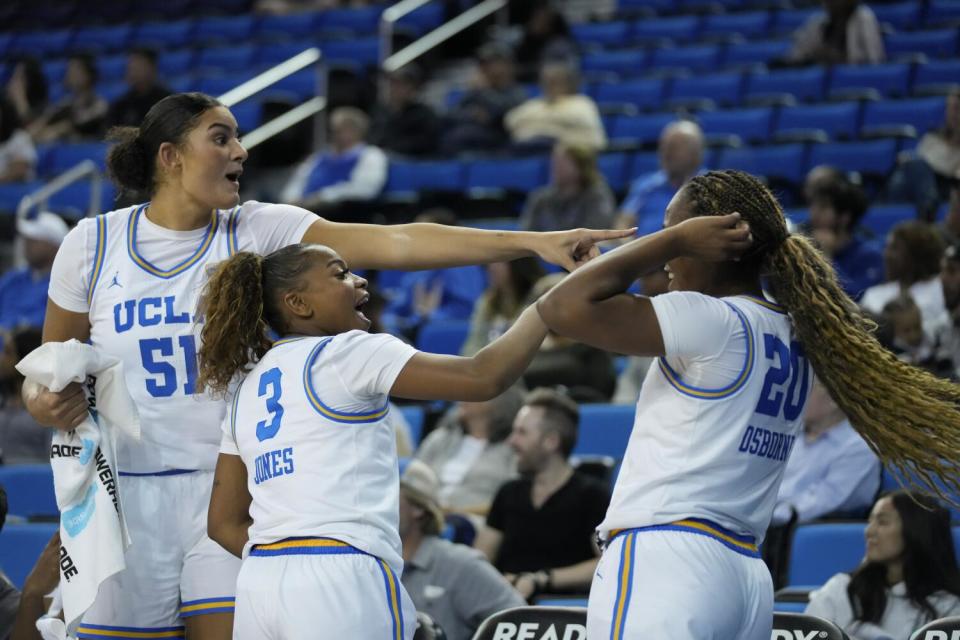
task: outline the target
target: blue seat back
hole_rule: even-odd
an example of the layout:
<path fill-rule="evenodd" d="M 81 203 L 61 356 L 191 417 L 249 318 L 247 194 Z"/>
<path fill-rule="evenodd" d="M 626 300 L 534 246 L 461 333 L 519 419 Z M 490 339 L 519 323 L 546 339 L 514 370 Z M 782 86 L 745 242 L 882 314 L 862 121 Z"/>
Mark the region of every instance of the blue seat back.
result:
<path fill-rule="evenodd" d="M 863 123 L 864 129 L 871 127 L 895 125 L 909 125 L 914 126 L 919 136 L 929 130 L 937 128 L 943 123 L 945 106 L 945 99 L 941 97 L 931 97 L 900 100 L 887 100 L 867 103 L 864 108 Z M 958 66 L 957 72 L 960 73 L 960 66 Z"/>
<path fill-rule="evenodd" d="M 623 457 L 634 422 L 635 408 L 631 405 L 597 404 L 582 404 L 580 408 L 580 419 L 578 440 L 573 455 L 601 455 L 610 456 L 618 460 Z"/>
<path fill-rule="evenodd" d="M 25 464 L 0 467 L 0 483 L 6 491 L 8 500 L 8 514 L 27 518 L 57 516 L 59 512 L 54 491 L 52 470 L 49 464 Z"/>
<path fill-rule="evenodd" d="M 835 138 L 839 136 L 854 137 L 859 129 L 859 104 L 854 102 L 843 102 L 845 103 L 802 105 L 781 108 L 775 129 L 778 133 L 798 131 L 821 130 L 831 137 Z"/>
<path fill-rule="evenodd" d="M 818 144 L 813 146 L 810 153 L 810 166 L 826 165 L 836 167 L 848 172 L 853 171 L 874 175 L 887 175 L 896 165 L 897 143 L 894 139 L 885 138 L 876 140 Z"/>
<path fill-rule="evenodd" d="M 52 523 L 30 523 L 20 524 L 8 523 L 0 533 L 0 568 L 18 589 L 22 589 L 26 578 L 34 566 L 41 553 L 50 539 L 58 529 L 59 525 Z"/>
<path fill-rule="evenodd" d="M 441 321 L 432 321 L 425 324 L 417 335 L 416 348 L 424 352 L 454 355 L 459 355 L 469 333 L 469 321 L 462 321 L 445 320 Z"/>
<path fill-rule="evenodd" d="M 834 523 L 803 524 L 797 527 L 792 541 L 788 573 L 788 586 L 806 587 L 823 585 L 830 577 L 840 572 L 850 571 L 857 567 L 863 559 L 865 551 L 865 523 Z"/>
<path fill-rule="evenodd" d="M 750 98 L 757 98 L 775 96 L 785 94 L 790 95 L 801 101 L 817 101 L 823 99 L 826 82 L 826 73 L 822 67 L 812 67 L 804 69 L 792 69 L 769 72 L 756 72 L 749 75 L 747 82 L 746 95 Z"/>
<path fill-rule="evenodd" d="M 707 111 L 699 114 L 698 120 L 706 135 L 736 135 L 746 142 L 767 142 L 770 137 L 774 113 L 772 108 L 761 107 L 749 109 L 717 111 Z"/>

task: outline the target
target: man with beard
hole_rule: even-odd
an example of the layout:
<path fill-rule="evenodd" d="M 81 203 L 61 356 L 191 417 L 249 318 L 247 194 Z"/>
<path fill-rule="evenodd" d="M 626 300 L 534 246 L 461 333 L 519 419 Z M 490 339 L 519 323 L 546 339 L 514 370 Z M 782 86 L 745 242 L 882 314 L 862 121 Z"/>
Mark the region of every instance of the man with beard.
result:
<path fill-rule="evenodd" d="M 579 410 L 575 401 L 557 391 L 543 388 L 534 391 L 527 397 L 515 420 L 508 442 L 517 454 L 517 468 L 522 477 L 504 484 L 496 495 L 485 526 L 479 533 L 475 544 L 528 601 L 542 592 L 587 593 L 600 555 L 594 541 L 594 530 L 602 520 L 609 502 L 609 489 L 602 483 L 575 471 L 568 459 L 577 442 Z"/>

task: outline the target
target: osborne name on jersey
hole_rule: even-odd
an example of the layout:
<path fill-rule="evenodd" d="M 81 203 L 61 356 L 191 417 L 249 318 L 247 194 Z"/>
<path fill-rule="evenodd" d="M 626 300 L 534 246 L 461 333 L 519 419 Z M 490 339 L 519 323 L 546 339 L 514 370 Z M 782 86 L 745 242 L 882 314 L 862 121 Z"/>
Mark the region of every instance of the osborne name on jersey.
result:
<path fill-rule="evenodd" d="M 780 461 L 785 461 L 788 457 L 796 438 L 795 436 L 775 432 L 758 427 L 748 426 L 744 433 L 739 446 L 739 451 L 745 453 Z"/>
<path fill-rule="evenodd" d="M 268 452 L 259 456 L 255 460 L 255 483 L 259 485 L 263 482 L 279 476 L 292 474 L 294 472 L 293 453 L 292 446 L 281 450 L 276 450 Z"/>
<path fill-rule="evenodd" d="M 193 320 L 189 311 L 181 309 L 178 313 L 177 297 L 172 295 L 161 297 L 148 297 L 137 299 L 130 299 L 114 305 L 113 311 L 116 333 L 124 333 L 135 326 L 148 327 L 163 324 L 187 324 Z"/>

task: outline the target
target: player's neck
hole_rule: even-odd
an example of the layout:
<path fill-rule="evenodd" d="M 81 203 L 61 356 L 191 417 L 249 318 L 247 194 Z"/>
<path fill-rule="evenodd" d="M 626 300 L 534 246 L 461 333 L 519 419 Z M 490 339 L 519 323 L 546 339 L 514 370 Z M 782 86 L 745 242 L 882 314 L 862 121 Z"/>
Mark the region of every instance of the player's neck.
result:
<path fill-rule="evenodd" d="M 202 228 L 210 224 L 211 214 L 211 209 L 197 202 L 185 194 L 181 193 L 173 193 L 168 190 L 160 190 L 152 199 L 145 212 L 146 217 L 153 223 L 163 228 L 178 231 L 187 231 Z"/>

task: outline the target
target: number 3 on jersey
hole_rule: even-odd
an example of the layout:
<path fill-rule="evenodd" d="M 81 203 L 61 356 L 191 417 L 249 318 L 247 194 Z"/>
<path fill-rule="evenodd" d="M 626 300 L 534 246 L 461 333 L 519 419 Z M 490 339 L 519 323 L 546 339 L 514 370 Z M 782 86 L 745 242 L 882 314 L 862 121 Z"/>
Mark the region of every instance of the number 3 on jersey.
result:
<path fill-rule="evenodd" d="M 803 349 L 799 342 L 793 341 L 789 347 L 778 337 L 772 334 L 764 334 L 764 355 L 770 362 L 756 409 L 756 413 L 773 417 L 779 417 L 782 409 L 783 417 L 789 421 L 796 420 L 801 413 L 806 400 L 809 382 L 809 369 Z"/>
<path fill-rule="evenodd" d="M 269 413 L 270 422 L 263 420 L 257 423 L 256 436 L 260 442 L 273 438 L 279 430 L 284 412 L 284 407 L 279 403 L 282 391 L 281 384 L 282 371 L 275 367 L 261 374 L 258 385 L 258 397 L 266 396 L 266 408 Z"/>

